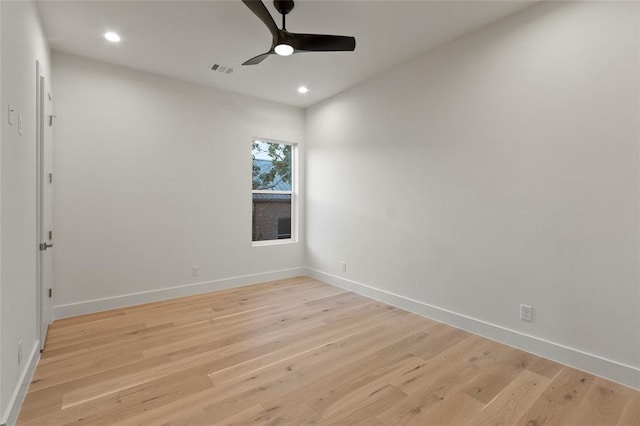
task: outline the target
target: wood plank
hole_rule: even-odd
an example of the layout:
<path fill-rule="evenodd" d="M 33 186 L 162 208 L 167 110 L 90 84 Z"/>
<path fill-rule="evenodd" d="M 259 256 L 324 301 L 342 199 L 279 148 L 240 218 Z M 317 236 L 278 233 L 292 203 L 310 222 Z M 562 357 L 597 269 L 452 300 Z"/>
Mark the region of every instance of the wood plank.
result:
<path fill-rule="evenodd" d="M 464 393 L 455 393 L 445 398 L 432 410 L 426 411 L 421 415 L 416 416 L 418 421 L 412 424 L 435 425 L 451 425 L 464 424 L 471 417 L 480 411 L 485 406 L 480 401 Z"/>
<path fill-rule="evenodd" d="M 491 401 L 501 392 L 529 365 L 537 358 L 533 355 L 517 349 L 512 348 L 494 363 L 485 367 L 476 377 L 469 381 L 468 385 L 462 387 L 460 391 L 476 399 L 482 403 L 487 404 Z"/>
<path fill-rule="evenodd" d="M 630 398 L 630 394 L 628 388 L 597 378 L 580 403 L 574 414 L 569 421 L 578 424 L 585 425 L 615 425 L 618 421 L 627 402 Z"/>
<path fill-rule="evenodd" d="M 629 426 L 640 425 L 640 393 L 634 393 L 629 396 L 627 403 L 623 409 L 619 420 L 617 424 L 619 426 Z"/>
<path fill-rule="evenodd" d="M 581 400 L 595 381 L 596 377 L 592 375 L 565 366 L 555 377 L 536 401 L 532 404 L 531 408 L 521 416 L 515 424 L 524 425 L 534 425 L 553 424 L 558 425 L 569 424 L 569 419 L 575 414 Z"/>
<path fill-rule="evenodd" d="M 512 381 L 491 401 L 476 415 L 470 417 L 470 423 L 482 425 L 486 424 L 501 425 L 509 426 L 514 424 L 523 416 L 546 389 L 551 380 L 538 374 L 525 369 Z"/>

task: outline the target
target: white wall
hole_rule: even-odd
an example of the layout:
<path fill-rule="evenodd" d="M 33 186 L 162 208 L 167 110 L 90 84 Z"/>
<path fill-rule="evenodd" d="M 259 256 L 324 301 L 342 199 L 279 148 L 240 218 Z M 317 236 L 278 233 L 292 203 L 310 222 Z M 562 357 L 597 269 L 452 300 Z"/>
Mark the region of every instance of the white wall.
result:
<path fill-rule="evenodd" d="M 304 252 L 301 243 L 262 247 L 251 247 L 251 143 L 253 136 L 300 143 L 303 149 L 304 115 L 302 110 L 55 52 L 53 56 L 56 122 L 54 133 L 55 194 L 54 199 L 55 241 L 54 259 L 55 279 L 54 312 L 57 317 L 184 294 L 185 288 L 170 292 L 160 290 L 195 283 L 210 283 L 192 288 L 196 293 L 222 285 L 253 282 L 277 276 L 266 272 L 300 273 Z M 194 279 L 190 273 L 193 265 L 200 266 L 200 276 Z M 238 280 L 228 279 L 258 274 Z"/>
<path fill-rule="evenodd" d="M 474 324 L 486 334 L 549 356 L 557 350 L 562 361 L 584 368 L 593 360 L 595 372 L 640 388 L 639 181 L 639 16 L 637 3 L 589 2 L 548 2 L 533 7 L 436 50 L 307 110 L 306 117 L 307 167 L 307 264 L 318 277 L 387 299 L 400 298 L 460 324 Z M 534 305 L 535 322 L 519 321 L 519 304 Z M 348 261 L 347 273 L 339 272 L 339 261 Z"/>
<path fill-rule="evenodd" d="M 12 2 L 2 1 L 1 27 L 1 115 L 2 119 L 0 153 L 0 202 L 2 209 L 0 224 L 0 328 L 1 344 L 0 355 L 2 376 L 0 386 L 0 421 L 8 421 L 8 416 L 18 414 L 13 410 L 20 386 L 24 383 L 31 356 L 37 358 L 38 340 L 36 313 L 36 138 L 36 60 L 40 61 L 44 75 L 49 78 L 49 54 L 34 2 Z M 16 122 L 12 127 L 7 124 L 8 102 L 15 106 Z M 17 354 L 18 343 L 23 340 L 24 356 L 22 364 L 18 367 Z M 24 133 L 18 134 L 17 113 L 23 114 Z"/>

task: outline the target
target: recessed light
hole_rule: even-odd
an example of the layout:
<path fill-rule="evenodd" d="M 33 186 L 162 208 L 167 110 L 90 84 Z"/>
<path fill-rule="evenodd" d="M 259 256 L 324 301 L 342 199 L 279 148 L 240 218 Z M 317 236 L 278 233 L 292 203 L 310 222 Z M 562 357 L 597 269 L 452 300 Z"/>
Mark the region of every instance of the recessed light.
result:
<path fill-rule="evenodd" d="M 308 92 L 308 88 L 305 86 L 300 86 L 298 89 L 298 93 L 304 94 Z"/>
<path fill-rule="evenodd" d="M 104 38 L 109 41 L 115 43 L 120 42 L 120 36 L 116 33 L 111 31 L 109 32 L 104 33 Z"/>
<path fill-rule="evenodd" d="M 274 49 L 275 53 L 281 56 L 288 56 L 292 54 L 294 50 L 293 47 L 287 44 L 278 44 Z"/>

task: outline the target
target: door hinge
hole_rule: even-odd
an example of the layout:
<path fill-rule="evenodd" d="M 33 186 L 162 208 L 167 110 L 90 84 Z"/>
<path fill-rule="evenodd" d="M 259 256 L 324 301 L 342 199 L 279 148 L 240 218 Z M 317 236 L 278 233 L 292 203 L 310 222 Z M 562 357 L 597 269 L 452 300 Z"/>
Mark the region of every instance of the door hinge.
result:
<path fill-rule="evenodd" d="M 40 251 L 46 251 L 48 247 L 49 248 L 53 247 L 53 244 L 47 244 L 46 242 L 44 243 L 39 244 L 39 247 Z"/>
<path fill-rule="evenodd" d="M 52 288 L 49 288 L 48 291 L 48 297 L 51 298 L 52 298 Z"/>
<path fill-rule="evenodd" d="M 49 173 L 47 177 L 48 181 L 48 183 L 50 183 L 51 185 L 53 178 L 53 177 L 52 173 Z"/>

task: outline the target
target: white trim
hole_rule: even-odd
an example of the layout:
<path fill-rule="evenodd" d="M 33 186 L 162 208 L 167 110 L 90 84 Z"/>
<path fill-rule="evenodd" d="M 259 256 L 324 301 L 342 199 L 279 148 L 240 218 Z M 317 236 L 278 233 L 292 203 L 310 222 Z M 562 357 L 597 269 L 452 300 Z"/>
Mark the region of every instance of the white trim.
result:
<path fill-rule="evenodd" d="M 91 300 L 63 305 L 53 306 L 53 312 L 54 319 L 60 319 L 141 304 L 204 293 L 251 284 L 287 278 L 306 274 L 306 269 L 300 267 L 256 274 L 233 277 L 205 282 L 177 286 L 124 295 Z"/>
<path fill-rule="evenodd" d="M 295 142 L 285 141 L 277 139 L 269 138 L 253 137 L 252 140 L 253 141 L 269 143 L 281 144 L 290 145 L 296 145 L 299 143 Z"/>
<path fill-rule="evenodd" d="M 37 365 L 40 359 L 39 340 L 37 340 L 34 344 L 26 366 L 23 370 L 9 402 L 4 416 L 1 421 L 2 424 L 11 425 L 15 425 L 17 421 L 19 413 L 23 403 Z"/>
<path fill-rule="evenodd" d="M 272 190 L 252 190 L 253 195 L 254 194 L 258 194 L 277 195 L 293 195 L 293 191 Z"/>
<path fill-rule="evenodd" d="M 310 268 L 306 268 L 307 275 L 327 283 L 403 309 L 505 344 L 605 378 L 636 389 L 640 390 L 640 368 L 624 364 L 557 343 L 553 342 L 480 320 L 374 287 Z"/>
<path fill-rule="evenodd" d="M 52 99 L 47 87 L 47 79 L 41 72 L 40 62 L 36 59 L 36 110 L 36 192 L 36 247 L 43 243 L 48 241 L 46 236 L 45 223 L 45 183 L 45 120 L 46 106 L 45 93 L 51 103 Z M 52 320 L 51 316 L 52 312 L 51 299 L 46 296 L 49 288 L 53 289 L 53 277 L 49 276 L 49 285 L 45 285 L 45 276 L 43 272 L 43 257 L 46 253 L 37 248 L 36 253 L 36 303 L 37 331 L 41 344 L 40 351 L 44 348 L 48 327 Z"/>
<path fill-rule="evenodd" d="M 43 200 L 42 178 L 43 174 L 42 168 L 43 158 L 43 149 L 42 138 L 44 118 L 43 119 L 44 109 L 42 103 L 42 96 L 43 92 L 42 83 L 44 76 L 41 75 L 40 62 L 36 59 L 36 195 L 36 241 L 33 242 L 37 248 L 36 255 L 36 312 L 36 333 L 42 342 L 42 315 L 43 311 L 42 290 L 42 253 L 39 249 L 39 244 L 44 241 L 42 238 L 43 232 L 42 198 Z"/>
<path fill-rule="evenodd" d="M 270 246 L 277 245 L 294 244 L 299 242 L 297 240 L 290 238 L 286 239 L 265 240 L 253 241 L 251 246 L 256 247 Z"/>

